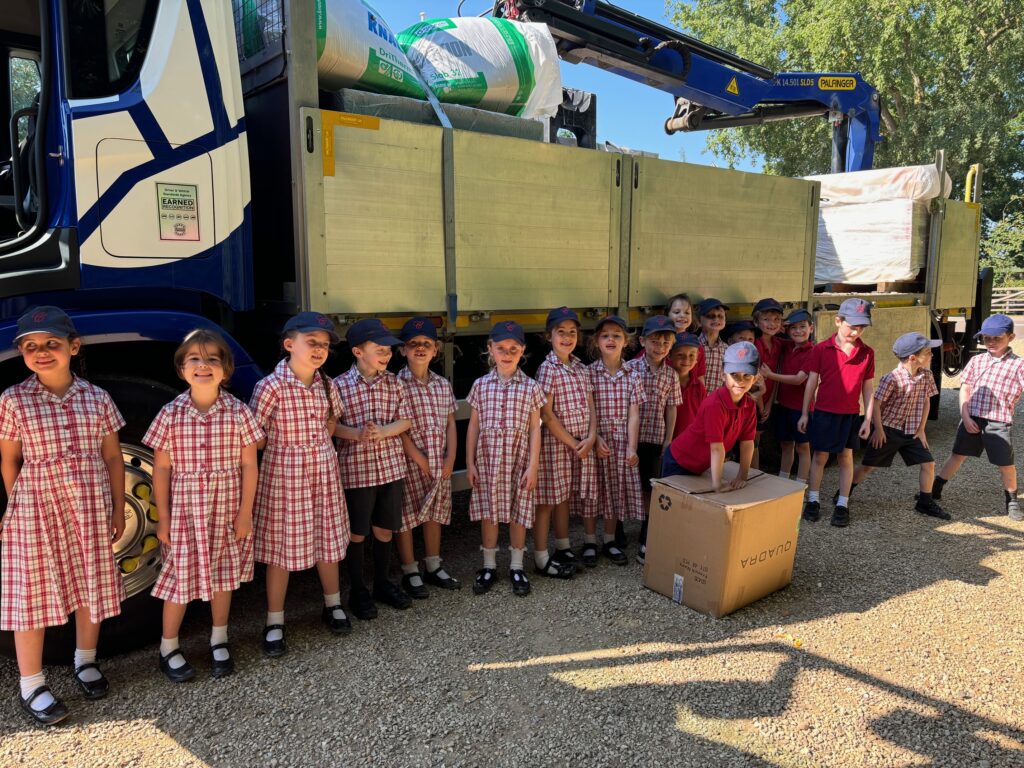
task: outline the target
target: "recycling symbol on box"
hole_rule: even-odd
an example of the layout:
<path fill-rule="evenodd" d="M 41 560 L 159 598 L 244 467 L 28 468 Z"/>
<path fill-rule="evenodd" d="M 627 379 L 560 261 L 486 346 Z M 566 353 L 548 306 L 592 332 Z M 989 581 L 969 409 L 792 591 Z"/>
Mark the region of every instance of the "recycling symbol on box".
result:
<path fill-rule="evenodd" d="M 658 499 L 659 505 L 662 510 L 665 511 L 669 510 L 672 506 L 671 499 L 668 495 L 660 494 Z"/>

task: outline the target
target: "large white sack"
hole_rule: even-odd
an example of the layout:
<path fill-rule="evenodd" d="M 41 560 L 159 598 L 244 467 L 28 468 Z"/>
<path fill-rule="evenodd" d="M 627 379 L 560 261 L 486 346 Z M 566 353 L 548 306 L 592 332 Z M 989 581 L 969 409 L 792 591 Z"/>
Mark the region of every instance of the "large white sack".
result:
<path fill-rule="evenodd" d="M 843 173 L 809 176 L 803 178 L 821 183 L 821 207 L 855 203 L 871 203 L 889 200 L 904 200 L 927 201 L 939 197 L 948 197 L 952 190 L 952 179 L 945 173 L 944 184 L 940 186 L 938 168 L 934 165 L 920 165 Z"/>
<path fill-rule="evenodd" d="M 315 0 L 316 33 L 318 56 L 318 79 L 321 89 L 332 90 L 350 87 L 368 91 L 425 99 L 426 95 L 416 76 L 413 68 L 387 23 L 371 5 L 363 0 Z"/>
<path fill-rule="evenodd" d="M 858 204 L 838 205 L 820 208 L 816 252 L 815 283 L 837 282 L 859 284 L 913 280 L 926 263 L 929 220 L 928 203 L 908 199 Z"/>
<path fill-rule="evenodd" d="M 413 25 L 398 34 L 398 42 L 440 101 L 461 104 L 528 118 L 553 117 L 563 99 L 558 56 L 554 41 L 546 25 L 513 21 L 497 18 L 462 17 L 451 19 L 432 19 Z"/>

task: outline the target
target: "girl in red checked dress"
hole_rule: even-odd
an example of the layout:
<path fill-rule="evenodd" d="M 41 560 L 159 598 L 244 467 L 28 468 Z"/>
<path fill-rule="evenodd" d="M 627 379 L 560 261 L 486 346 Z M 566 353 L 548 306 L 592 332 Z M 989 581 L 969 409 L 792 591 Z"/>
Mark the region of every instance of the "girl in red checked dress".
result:
<path fill-rule="evenodd" d="M 604 516 L 603 554 L 616 565 L 626 565 L 629 559 L 614 540 L 617 520 L 640 520 L 645 516 L 638 468 L 639 460 L 637 453 L 640 423 L 639 407 L 645 398 L 639 376 L 627 369 L 623 362 L 623 353 L 628 341 L 626 322 L 616 316 L 608 316 L 598 323 L 590 343 L 592 357 L 600 354 L 600 359 L 588 366 L 598 420 L 597 461 L 598 487 L 598 504 L 584 506 L 585 542 L 580 556 L 586 566 L 593 568 L 597 563 L 596 517 Z"/>
<path fill-rule="evenodd" d="M 188 602 L 199 599 L 211 603 L 212 620 L 211 645 L 212 676 L 221 677 L 231 674 L 234 668 L 228 645 L 227 628 L 233 590 L 253 577 L 252 512 L 257 483 L 257 445 L 265 436 L 246 405 L 222 389 L 234 370 L 233 357 L 224 339 L 212 331 L 201 329 L 190 332 L 175 352 L 174 363 L 179 376 L 190 386 L 188 390 L 163 407 L 142 440 L 154 450 L 153 490 L 158 512 L 157 536 L 164 546 L 164 566 L 151 594 L 164 601 L 159 667 L 173 683 L 191 679 L 196 672 L 179 649 L 178 633 Z"/>
<path fill-rule="evenodd" d="M 595 505 L 597 498 L 596 457 L 597 421 L 589 375 L 586 366 L 572 354 L 578 343 L 580 326 L 577 314 L 567 306 L 549 312 L 546 334 L 553 348 L 538 369 L 536 377 L 547 399 L 541 415 L 543 425 L 534 528 L 535 566 L 539 574 L 560 579 L 571 578 L 579 561 L 570 548 L 569 538 L 570 503 Z M 547 543 L 553 514 L 555 531 L 555 553 L 550 557 Z"/>
<path fill-rule="evenodd" d="M 436 330 L 430 318 L 414 317 L 405 323 L 400 333 L 401 351 L 408 364 L 397 376 L 412 411 L 412 426 L 401 437 L 408 464 L 402 508 L 402 525 L 396 537 L 403 575 L 402 587 L 412 598 L 423 599 L 430 596 L 424 582 L 446 590 L 460 589 L 462 584 L 442 567 L 440 554 L 442 527 L 450 523 L 452 510 L 451 480 L 456 454 L 455 398 L 449 382 L 428 368 L 439 352 Z M 422 527 L 425 553 L 425 574 L 421 577 L 414 551 L 413 529 Z"/>
<path fill-rule="evenodd" d="M 514 594 L 524 596 L 530 593 L 530 584 L 523 569 L 526 531 L 534 523 L 534 508 L 540 451 L 540 412 L 546 401 L 540 386 L 518 368 L 525 349 L 525 333 L 518 323 L 508 321 L 496 324 L 492 329 L 487 348 L 493 367 L 490 373 L 475 381 L 467 399 L 472 411 L 467 432 L 466 458 L 467 476 L 473 489 L 469 511 L 470 519 L 481 523 L 483 567 L 476 575 L 473 588 L 475 594 L 485 594 L 496 582 L 496 558 L 499 523 L 509 523 L 511 564 L 510 577 Z"/>
<path fill-rule="evenodd" d="M 266 436 L 254 508 L 254 559 L 266 564 L 267 612 L 262 651 L 271 658 L 287 653 L 284 624 L 284 610 L 290 572 L 316 567 L 321 583 L 324 602 L 322 621 L 331 632 L 342 635 L 351 631 L 351 623 L 341 606 L 338 562 L 344 558 L 349 539 L 349 522 L 342 489 L 340 470 L 331 437 L 342 406 L 336 390 L 319 369 L 326 361 L 332 344 L 340 341 L 331 320 L 318 312 L 302 312 L 285 323 L 282 346 L 286 354 L 272 373 L 255 386 L 249 405 Z"/>
<path fill-rule="evenodd" d="M 13 631 L 20 676 L 20 706 L 40 724 L 53 724 L 67 717 L 67 707 L 51 693 L 42 670 L 44 627 L 65 624 L 70 613 L 75 613 L 76 641 L 74 679 L 88 700 L 106 696 L 109 684 L 95 663 L 101 620 L 118 614 L 125 593 L 110 547 L 124 532 L 124 472 L 117 431 L 126 424 L 108 394 L 71 373 L 71 363 L 80 350 L 80 340 L 68 316 L 60 308 L 38 307 L 19 318 L 15 344 L 32 376 L 0 395 L 0 453 L 4 483 L 9 501 L 0 525 L 0 630 Z"/>

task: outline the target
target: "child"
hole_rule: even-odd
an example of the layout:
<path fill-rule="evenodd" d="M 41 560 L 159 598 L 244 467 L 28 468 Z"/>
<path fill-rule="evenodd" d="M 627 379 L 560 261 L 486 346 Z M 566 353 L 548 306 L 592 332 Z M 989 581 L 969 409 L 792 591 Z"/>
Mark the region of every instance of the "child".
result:
<path fill-rule="evenodd" d="M 803 407 L 804 384 L 808 376 L 808 362 L 815 345 L 810 342 L 813 326 L 811 314 L 802 308 L 792 312 L 786 320 L 786 330 L 791 344 L 782 355 L 777 371 L 762 364 L 761 372 L 765 379 L 778 384 L 773 409 L 775 433 L 781 447 L 780 476 L 789 479 L 795 455 L 799 456 L 797 479 L 806 483 L 809 471 L 811 456 L 808 435 L 796 429 Z M 813 419 L 813 397 L 808 407 L 809 416 Z"/>
<path fill-rule="evenodd" d="M 808 360 L 808 375 L 797 430 L 809 434 L 813 457 L 809 472 L 807 500 L 803 512 L 803 519 L 816 522 L 820 515 L 819 490 L 824 469 L 830 454 L 837 454 L 840 474 L 839 491 L 831 521 L 832 526 L 843 527 L 850 525 L 849 495 L 853 477 L 853 450 L 859 447 L 859 440 L 868 438 L 873 409 L 872 382 L 874 374 L 874 351 L 859 338 L 864 328 L 871 324 L 871 304 L 861 299 L 848 299 L 841 303 L 835 322 L 838 331 L 830 338 L 816 345 Z M 864 421 L 858 428 L 861 401 L 864 408 Z M 812 400 L 815 409 L 813 422 L 809 417 Z"/>
<path fill-rule="evenodd" d="M 451 480 L 456 454 L 455 398 L 449 382 L 429 369 L 440 350 L 435 326 L 428 317 L 414 317 L 405 323 L 400 333 L 400 351 L 408 364 L 397 374 L 411 413 L 412 427 L 400 436 L 408 463 L 402 512 L 402 525 L 397 537 L 399 555 L 403 574 L 402 587 L 412 598 L 423 599 L 430 595 L 423 581 L 446 590 L 461 589 L 461 583 L 443 568 L 440 555 L 442 526 L 450 524 L 452 507 Z M 421 525 L 423 533 L 426 571 L 422 578 L 414 552 L 413 530 Z"/>
<path fill-rule="evenodd" d="M 355 361 L 348 371 L 334 380 L 341 402 L 342 412 L 335 433 L 350 524 L 351 539 L 345 560 L 351 583 L 349 602 L 350 611 L 361 620 L 371 620 L 378 615 L 376 600 L 403 611 L 411 606 L 411 598 L 388 578 L 393 533 L 401 529 L 404 480 L 408 471 L 401 435 L 411 427 L 412 413 L 401 382 L 386 369 L 392 355 L 391 347 L 401 344 L 379 319 L 368 318 L 357 321 L 349 328 L 346 338 Z M 364 580 L 364 541 L 373 530 L 374 579 L 372 595 Z"/>
<path fill-rule="evenodd" d="M 773 298 L 759 300 L 755 305 L 752 312 L 753 321 L 761 335 L 754 341 L 762 365 L 773 372 L 778 371 L 785 351 L 789 345 L 787 339 L 777 337 L 783 331 L 783 306 Z M 775 382 L 766 376 L 764 398 L 766 419 L 770 414 L 776 389 Z"/>
<path fill-rule="evenodd" d="M 941 340 L 930 340 L 920 333 L 912 332 L 898 337 L 892 350 L 900 362 L 896 368 L 882 377 L 874 394 L 873 430 L 868 448 L 855 471 L 851 491 L 878 467 L 890 467 L 897 452 L 907 466 L 920 465 L 918 494 L 915 509 L 919 513 L 947 520 L 952 518 L 931 498 L 935 464 L 925 434 L 929 405 L 929 398 L 938 393 L 931 371 L 932 349 L 941 345 Z"/>
<path fill-rule="evenodd" d="M 468 480 L 473 488 L 469 512 L 470 519 L 481 523 L 483 568 L 478 571 L 473 586 L 474 593 L 480 595 L 490 591 L 496 580 L 496 558 L 499 524 L 509 524 L 511 562 L 509 574 L 514 595 L 527 596 L 531 588 L 523 568 L 526 531 L 534 522 L 534 492 L 536 488 L 541 445 L 540 412 L 546 401 L 540 385 L 525 375 L 518 367 L 525 351 L 525 333 L 518 323 L 507 321 L 494 324 L 486 346 L 492 370 L 474 382 L 467 399 L 472 411 L 467 432 L 466 461 Z"/>
<path fill-rule="evenodd" d="M 684 292 L 670 297 L 665 306 L 665 313 L 672 320 L 676 333 L 688 333 L 695 334 L 699 331 L 698 324 L 694 322 L 693 311 L 693 304 L 688 294 Z M 701 379 L 702 387 L 706 370 L 705 354 L 702 347 L 698 347 L 698 358 L 692 370 L 691 376 Z M 643 354 L 642 349 L 638 358 Z"/>
<path fill-rule="evenodd" d="M 637 559 L 641 565 L 645 562 L 647 530 L 647 510 L 650 500 L 651 480 L 659 477 L 662 457 L 672 439 L 678 406 L 683 402 L 677 375 L 665 362 L 675 340 L 674 324 L 667 316 L 652 316 L 645 321 L 640 340 L 645 355 L 626 364 L 627 368 L 639 377 L 646 398 L 640 407 L 640 422 L 638 448 L 640 481 L 643 497 L 644 516 L 639 537 Z"/>
<path fill-rule="evenodd" d="M 703 379 L 707 392 L 711 393 L 724 382 L 722 377 L 724 352 L 728 344 L 719 337 L 726 325 L 726 313 L 729 308 L 717 299 L 709 298 L 701 302 L 698 307 L 698 315 L 701 331 L 699 336 L 704 354 L 706 370 Z"/>
<path fill-rule="evenodd" d="M 759 465 L 758 456 L 758 446 L 770 406 L 767 396 L 767 385 L 763 377 L 759 374 L 748 393 L 757 408 L 758 417 L 757 432 L 755 438 L 755 446 L 751 466 L 756 469 Z M 738 321 L 731 324 L 726 325 L 722 335 L 729 345 L 743 342 L 755 344 L 755 325 L 749 321 Z"/>
<path fill-rule="evenodd" d="M 597 439 L 597 420 L 590 379 L 586 367 L 573 353 L 578 343 L 580 323 L 577 314 L 566 306 L 549 312 L 546 324 L 546 335 L 552 349 L 538 368 L 536 378 L 547 400 L 541 412 L 542 432 L 534 527 L 535 567 L 539 574 L 559 579 L 571 578 L 576 569 L 577 559 L 570 548 L 569 537 L 570 499 L 584 506 L 593 506 L 597 500 L 596 459 L 594 449 Z M 555 554 L 549 557 L 547 542 L 553 513 L 555 530 Z"/>
<path fill-rule="evenodd" d="M 683 432 L 695 418 L 700 406 L 707 394 L 703 384 L 694 372 L 700 349 L 699 339 L 693 333 L 678 333 L 668 359 L 669 364 L 675 369 L 681 390 L 682 403 L 678 406 L 672 438 L 673 439 Z"/>
<path fill-rule="evenodd" d="M 978 335 L 983 341 L 988 354 L 978 354 L 969 360 L 962 373 L 959 397 L 961 418 L 950 456 L 939 471 L 934 483 L 932 497 L 939 501 L 944 486 L 954 475 L 968 456 L 979 457 L 984 449 L 990 463 L 998 467 L 1003 481 L 1006 511 L 1011 519 L 1018 522 L 1024 519 L 1017 493 L 1017 481 L 1011 437 L 1013 411 L 1024 389 L 1024 361 L 1009 348 L 1014 337 L 1014 321 L 1006 315 L 996 314 L 985 319 Z"/>
<path fill-rule="evenodd" d="M 254 560 L 266 564 L 267 615 L 263 639 L 263 653 L 272 658 L 287 653 L 284 625 L 284 606 L 291 572 L 316 567 L 323 592 L 322 622 L 335 634 L 351 632 L 351 623 L 341 607 L 338 563 L 344 556 L 349 540 L 348 520 L 338 463 L 331 439 L 336 420 L 342 412 L 337 392 L 320 368 L 327 360 L 331 345 L 340 341 L 331 320 L 318 312 L 302 312 L 286 322 L 283 329 L 282 345 L 285 355 L 272 373 L 255 386 L 249 405 L 266 437 L 254 509 Z"/>
<path fill-rule="evenodd" d="M 748 394 L 757 378 L 759 363 L 756 348 L 750 342 L 739 342 L 728 347 L 723 359 L 724 385 L 708 396 L 701 405 L 696 418 L 681 435 L 673 440 L 663 462 L 662 475 L 699 475 L 710 469 L 713 492 L 717 493 L 742 488 L 746 483 L 752 457 L 756 427 L 756 406 Z M 733 480 L 726 484 L 723 476 L 726 454 L 738 445 L 740 471 Z"/>
<path fill-rule="evenodd" d="M 232 592 L 253 577 L 252 514 L 257 482 L 257 445 L 265 436 L 247 406 L 223 389 L 234 371 L 233 356 L 223 337 L 212 331 L 200 328 L 187 334 L 174 355 L 175 370 L 190 388 L 161 409 L 142 440 L 154 450 L 153 491 L 158 513 L 157 536 L 164 546 L 164 564 L 151 594 L 164 602 L 162 635 L 159 652 L 159 667 L 171 682 L 185 682 L 196 674 L 180 650 L 178 635 L 188 602 L 199 599 L 211 603 L 212 625 L 211 636 L 212 676 L 217 678 L 232 674 L 234 667 L 228 644 L 228 624 Z"/>
<path fill-rule="evenodd" d="M 76 376 L 71 369 L 82 345 L 71 319 L 56 306 L 40 306 L 19 317 L 15 344 L 32 376 L 6 390 L 0 397 L 0 458 L 8 505 L 0 525 L 3 588 L 0 594 L 0 630 L 13 631 L 20 677 L 19 704 L 38 724 L 51 725 L 67 717 L 67 706 L 51 692 L 42 669 L 45 627 L 65 624 L 69 613 L 75 613 L 74 679 L 88 700 L 105 697 L 110 686 L 95 662 L 101 620 L 118 614 L 125 595 L 110 545 L 124 534 L 124 467 L 117 433 L 126 423 L 107 393 Z"/>
<path fill-rule="evenodd" d="M 592 567 L 597 565 L 596 515 L 604 516 L 603 554 L 616 565 L 625 566 L 629 559 L 615 541 L 616 520 L 642 519 L 644 514 L 643 500 L 637 468 L 639 461 L 637 451 L 640 423 L 639 409 L 645 398 L 639 376 L 629 370 L 623 363 L 623 353 L 628 342 L 626 322 L 617 316 L 608 316 L 599 321 L 590 343 L 592 357 L 600 354 L 600 358 L 588 366 L 598 420 L 597 458 L 598 462 L 598 504 L 584 512 L 585 542 L 580 556 L 585 566 Z"/>

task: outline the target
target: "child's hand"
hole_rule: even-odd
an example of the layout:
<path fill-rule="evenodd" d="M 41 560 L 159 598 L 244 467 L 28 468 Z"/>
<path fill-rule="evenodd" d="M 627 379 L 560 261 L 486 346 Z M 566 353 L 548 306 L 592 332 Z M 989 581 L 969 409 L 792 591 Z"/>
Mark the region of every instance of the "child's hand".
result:
<path fill-rule="evenodd" d="M 475 488 L 479 480 L 479 477 L 477 469 L 474 463 L 467 462 L 467 466 L 466 468 L 468 481 L 471 487 Z"/>
<path fill-rule="evenodd" d="M 596 438 L 585 438 L 585 439 L 578 441 L 575 447 L 575 451 L 579 459 L 582 460 L 586 458 L 595 447 Z"/>
<path fill-rule="evenodd" d="M 158 539 L 162 544 L 170 546 L 171 542 L 169 534 L 169 521 L 165 514 L 160 514 L 156 526 L 156 535 Z"/>
<path fill-rule="evenodd" d="M 538 469 L 536 465 L 532 464 L 527 467 L 527 468 L 523 475 L 520 485 L 520 488 L 525 491 L 531 491 L 536 488 L 538 475 Z"/>
<path fill-rule="evenodd" d="M 748 480 L 737 477 L 731 481 L 725 484 L 723 490 L 724 491 L 738 490 L 746 486 Z"/>
<path fill-rule="evenodd" d="M 764 407 L 763 411 L 759 414 L 760 422 L 763 423 L 767 422 L 770 416 L 771 412 L 771 405 L 770 403 Z"/>
<path fill-rule="evenodd" d="M 967 432 L 971 434 L 977 434 L 981 432 L 981 429 L 974 419 L 968 415 L 964 415 L 962 421 Z"/>
<path fill-rule="evenodd" d="M 920 441 L 922 445 L 926 450 L 930 450 L 930 446 L 927 440 L 923 426 L 919 432 L 914 435 Z"/>
<path fill-rule="evenodd" d="M 626 464 L 631 467 L 635 467 L 638 466 L 639 458 L 635 450 L 628 450 L 626 454 Z"/>
<path fill-rule="evenodd" d="M 606 441 L 599 436 L 597 437 L 596 452 L 598 458 L 608 458 L 611 454 L 610 448 L 608 446 Z"/>
<path fill-rule="evenodd" d="M 886 437 L 884 430 L 880 431 L 876 429 L 871 436 L 870 443 L 876 450 L 881 448 L 886 442 Z"/>
<path fill-rule="evenodd" d="M 871 433 L 871 424 L 865 420 L 858 431 L 858 437 L 863 440 L 867 439 Z M 883 443 L 884 441 L 884 434 L 883 436 Z"/>
<path fill-rule="evenodd" d="M 431 472 L 429 463 L 425 456 L 421 453 L 415 457 L 414 461 L 419 469 L 429 478 L 433 479 L 433 476 Z"/>
<path fill-rule="evenodd" d="M 125 518 L 123 506 L 120 510 L 115 510 L 112 515 L 111 520 L 111 542 L 113 543 L 118 541 L 123 536 L 125 529 Z"/>
<path fill-rule="evenodd" d="M 763 378 L 768 379 L 774 378 L 774 372 L 765 364 L 760 365 L 760 374 Z"/>
<path fill-rule="evenodd" d="M 233 527 L 236 541 L 241 541 L 252 532 L 252 516 L 251 512 L 240 512 L 235 517 L 233 521 Z"/>
<path fill-rule="evenodd" d="M 807 415 L 801 415 L 797 423 L 797 430 L 802 434 L 806 434 L 809 418 Z"/>
<path fill-rule="evenodd" d="M 360 441 L 374 441 L 379 439 L 379 428 L 375 423 L 371 422 L 363 426 L 360 431 L 359 436 Z"/>
<path fill-rule="evenodd" d="M 333 436 L 338 423 L 337 417 L 331 416 L 327 420 L 326 425 L 327 431 L 329 435 Z"/>
<path fill-rule="evenodd" d="M 454 470 L 455 458 L 454 453 L 450 458 L 446 458 L 444 461 L 441 472 L 441 476 L 444 480 L 450 478 Z"/>

